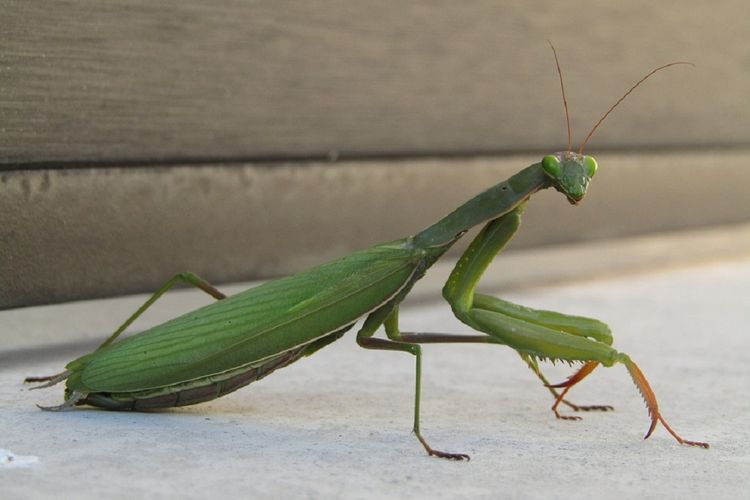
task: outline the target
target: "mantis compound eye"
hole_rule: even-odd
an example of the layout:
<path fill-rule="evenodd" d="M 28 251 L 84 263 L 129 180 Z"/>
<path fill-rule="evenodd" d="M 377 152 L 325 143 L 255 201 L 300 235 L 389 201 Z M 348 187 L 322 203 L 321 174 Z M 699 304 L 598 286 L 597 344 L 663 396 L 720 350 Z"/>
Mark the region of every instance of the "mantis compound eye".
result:
<path fill-rule="evenodd" d="M 596 172 L 598 168 L 597 161 L 593 157 L 589 156 L 584 156 L 584 165 L 587 171 L 589 178 L 593 177 Z"/>
<path fill-rule="evenodd" d="M 559 159 L 554 155 L 548 155 L 543 157 L 542 161 L 542 165 L 543 169 L 547 175 L 553 178 L 558 178 L 561 174 L 561 164 Z"/>

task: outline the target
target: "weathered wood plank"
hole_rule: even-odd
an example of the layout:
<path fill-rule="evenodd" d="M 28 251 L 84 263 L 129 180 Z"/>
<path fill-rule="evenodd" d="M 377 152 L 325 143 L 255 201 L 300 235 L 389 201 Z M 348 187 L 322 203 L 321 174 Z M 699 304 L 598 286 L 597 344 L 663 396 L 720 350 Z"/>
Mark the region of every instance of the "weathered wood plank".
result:
<path fill-rule="evenodd" d="M 369 154 L 544 150 L 564 144 L 565 136 L 558 84 L 545 38 L 553 39 L 559 49 L 567 82 L 577 139 L 614 99 L 647 69 L 675 58 L 695 61 L 696 69 L 677 68 L 648 85 L 601 130 L 591 147 L 610 147 L 748 144 L 750 117 L 744 104 L 750 101 L 750 32 L 747 3 L 741 0 L 607 3 L 584 1 L 474 2 L 395 1 L 364 2 L 259 0 L 254 2 L 177 0 L 154 2 L 143 0 L 100 2 L 92 0 L 28 2 L 0 0 L 0 165 L 7 169 L 24 164 L 99 162 L 163 162 L 326 155 L 330 150 L 364 156 Z"/>
<path fill-rule="evenodd" d="M 42 170 L 0 173 L 0 308 L 154 290 L 174 274 L 188 269 L 216 283 L 268 277 L 293 272 L 366 246 L 415 233 L 472 195 L 538 159 L 530 156 L 499 159 L 472 159 L 371 162 L 311 163 L 302 168 L 298 165 L 192 166 L 157 168 Z M 513 244 L 517 247 L 584 240 L 750 221 L 748 152 L 722 153 L 717 151 L 693 154 L 599 155 L 600 171 L 585 202 L 575 209 L 554 192 L 541 193 L 527 209 L 523 225 Z"/>

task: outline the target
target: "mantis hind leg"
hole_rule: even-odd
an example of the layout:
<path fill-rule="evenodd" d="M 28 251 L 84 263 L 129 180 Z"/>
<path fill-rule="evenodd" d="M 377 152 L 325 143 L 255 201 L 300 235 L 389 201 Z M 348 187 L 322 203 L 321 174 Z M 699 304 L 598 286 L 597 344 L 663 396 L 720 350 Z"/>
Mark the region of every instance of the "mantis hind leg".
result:
<path fill-rule="evenodd" d="M 624 364 L 645 401 L 651 418 L 651 425 L 645 437 L 649 437 L 659 421 L 680 444 L 707 447 L 705 443 L 685 440 L 675 433 L 661 416 L 655 396 L 645 377 L 636 364 L 626 355 L 611 347 L 611 336 L 605 324 L 590 319 L 562 315 L 548 311 L 537 311 L 508 303 L 486 295 L 475 294 L 475 289 L 485 270 L 518 228 L 523 207 L 519 208 L 488 223 L 466 250 L 455 267 L 442 292 L 458 319 L 475 329 L 491 336 L 498 343 L 508 345 L 523 355 L 533 358 L 559 360 L 584 363 L 583 367 L 565 382 L 554 386 L 564 388 L 553 407 L 554 411 L 568 390 L 590 373 L 597 365 L 611 366 L 618 362 Z"/>
<path fill-rule="evenodd" d="M 191 272 L 183 272 L 174 276 L 163 285 L 137 310 L 96 349 L 97 351 L 110 344 L 120 335 L 142 314 L 155 302 L 170 289 L 177 284 L 181 282 L 197 287 L 218 300 L 226 298 L 226 295 L 221 292 L 209 283 Z M 46 376 L 31 376 L 24 379 L 24 383 L 33 383 L 46 382 L 31 389 L 40 389 L 52 386 L 65 380 L 71 373 L 67 370 L 57 374 Z"/>
<path fill-rule="evenodd" d="M 96 349 L 98 350 L 110 344 L 142 314 L 171 288 L 180 282 L 191 285 L 202 290 L 218 300 L 226 298 L 225 294 L 221 292 L 209 283 L 191 272 L 183 272 L 176 275 L 169 280 L 156 291 L 152 295 L 138 310 L 134 313 L 109 337 Z"/>

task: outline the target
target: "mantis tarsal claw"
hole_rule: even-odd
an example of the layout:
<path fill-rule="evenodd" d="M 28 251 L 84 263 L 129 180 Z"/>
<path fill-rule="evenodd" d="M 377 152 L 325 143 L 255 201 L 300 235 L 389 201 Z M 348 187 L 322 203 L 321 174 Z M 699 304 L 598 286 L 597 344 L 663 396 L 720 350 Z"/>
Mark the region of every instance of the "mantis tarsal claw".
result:
<path fill-rule="evenodd" d="M 417 438 L 423 446 L 427 452 L 429 456 L 434 456 L 439 458 L 443 458 L 451 460 L 460 461 L 464 460 L 469 461 L 471 457 L 467 454 L 459 453 L 452 453 L 444 452 L 431 448 L 422 437 L 421 434 L 415 432 Z"/>

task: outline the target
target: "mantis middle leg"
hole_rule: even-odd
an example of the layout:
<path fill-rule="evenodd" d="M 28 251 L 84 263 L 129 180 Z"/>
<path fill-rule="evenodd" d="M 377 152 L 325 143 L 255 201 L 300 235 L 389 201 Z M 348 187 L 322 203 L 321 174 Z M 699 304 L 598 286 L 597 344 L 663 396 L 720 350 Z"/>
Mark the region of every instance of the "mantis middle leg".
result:
<path fill-rule="evenodd" d="M 420 409 L 421 393 L 422 353 L 421 346 L 416 343 L 401 340 L 398 328 L 398 306 L 391 304 L 387 304 L 369 315 L 357 335 L 357 342 L 362 348 L 406 352 L 414 355 L 416 360 L 415 393 L 413 431 L 419 441 L 430 456 L 458 460 L 471 459 L 467 454 L 445 452 L 433 449 L 422 436 L 420 428 Z M 374 338 L 373 335 L 382 324 L 384 324 L 388 339 Z"/>

